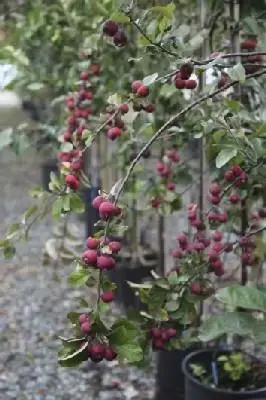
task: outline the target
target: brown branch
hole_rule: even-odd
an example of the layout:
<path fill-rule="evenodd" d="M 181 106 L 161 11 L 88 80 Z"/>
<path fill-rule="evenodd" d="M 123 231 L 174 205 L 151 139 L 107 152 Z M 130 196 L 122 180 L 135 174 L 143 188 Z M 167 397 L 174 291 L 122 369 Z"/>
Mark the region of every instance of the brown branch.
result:
<path fill-rule="evenodd" d="M 117 201 L 123 189 L 135 167 L 138 162 L 142 156 L 157 139 L 161 136 L 163 132 L 167 129 L 180 118 L 203 102 L 214 97 L 220 93 L 235 85 L 240 81 L 236 80 L 229 83 L 222 88 L 218 89 L 211 93 L 207 95 L 201 97 L 197 100 L 192 103 L 172 117 L 157 131 L 143 147 L 140 151 L 136 157 L 131 163 L 129 167 L 126 175 L 122 181 L 117 193 L 115 203 Z M 248 75 L 245 79 L 249 79 L 261 76 L 261 75 L 266 74 L 266 71 L 262 71 L 252 74 Z"/>

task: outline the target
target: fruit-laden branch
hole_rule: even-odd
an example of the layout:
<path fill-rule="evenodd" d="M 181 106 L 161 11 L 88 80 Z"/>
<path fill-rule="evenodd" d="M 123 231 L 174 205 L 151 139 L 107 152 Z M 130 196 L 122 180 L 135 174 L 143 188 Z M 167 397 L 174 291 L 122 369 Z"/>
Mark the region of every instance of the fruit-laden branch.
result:
<path fill-rule="evenodd" d="M 161 136 L 163 132 L 167 129 L 180 118 L 203 102 L 214 97 L 220 93 L 235 85 L 239 83 L 239 80 L 235 80 L 209 94 L 201 97 L 197 100 L 192 103 L 172 117 L 159 129 L 143 147 L 140 151 L 136 157 L 131 163 L 129 167 L 126 175 L 123 179 L 116 194 L 115 203 L 117 201 L 122 191 L 133 171 L 136 165 L 143 155 L 157 139 Z M 247 79 L 255 78 L 266 74 L 265 70 L 248 75 L 246 78 Z"/>

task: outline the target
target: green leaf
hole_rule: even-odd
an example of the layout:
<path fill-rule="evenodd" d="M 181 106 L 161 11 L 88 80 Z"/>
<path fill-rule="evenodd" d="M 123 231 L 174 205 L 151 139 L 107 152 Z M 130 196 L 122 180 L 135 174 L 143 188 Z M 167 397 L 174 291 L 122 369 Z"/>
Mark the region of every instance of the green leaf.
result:
<path fill-rule="evenodd" d="M 154 73 L 145 77 L 143 80 L 143 84 L 147 86 L 151 85 L 154 81 L 155 82 L 159 75 L 157 72 L 155 73 Z"/>
<path fill-rule="evenodd" d="M 143 351 L 141 347 L 137 344 L 131 343 L 127 343 L 129 344 L 115 346 L 117 352 L 120 359 L 125 360 L 126 360 L 130 363 L 140 362 L 143 358 Z"/>
<path fill-rule="evenodd" d="M 26 224 L 27 220 L 34 214 L 36 213 L 38 209 L 37 205 L 32 205 L 34 206 L 29 207 L 24 213 L 22 217 L 22 224 Z"/>
<path fill-rule="evenodd" d="M 16 248 L 13 246 L 10 245 L 3 248 L 5 249 L 3 250 L 5 259 L 8 260 L 12 259 L 15 256 L 16 252 Z"/>
<path fill-rule="evenodd" d="M 178 303 L 175 301 L 170 301 L 166 303 L 165 308 L 168 312 L 173 312 L 177 311 L 179 307 L 179 303 Z"/>
<path fill-rule="evenodd" d="M 170 285 L 174 285 L 173 286 L 178 284 L 179 282 L 178 276 L 176 271 L 171 272 L 168 276 L 168 278 L 167 278 Z"/>
<path fill-rule="evenodd" d="M 206 321 L 201 325 L 199 332 L 199 339 L 205 342 L 214 340 L 224 335 L 233 335 L 246 336 L 252 334 L 252 327 L 255 321 L 255 319 L 251 315 L 246 313 L 230 312 L 225 312 L 221 315 L 216 315 L 212 316 Z"/>
<path fill-rule="evenodd" d="M 228 68 L 226 72 L 232 80 L 234 80 L 238 81 L 242 83 L 245 82 L 245 70 L 242 64 L 241 63 L 237 63 L 236 65 L 231 68 Z"/>
<path fill-rule="evenodd" d="M 80 306 L 85 308 L 89 307 L 89 303 L 83 298 L 81 298 L 83 297 L 79 298 L 79 302 Z"/>
<path fill-rule="evenodd" d="M 172 2 L 165 6 L 155 6 L 151 8 L 151 11 L 154 11 L 159 13 L 163 16 L 169 19 L 171 19 L 173 17 L 176 6 L 174 6 L 176 5 Z"/>
<path fill-rule="evenodd" d="M 31 83 L 27 86 L 28 90 L 33 91 L 38 91 L 44 88 L 46 86 L 43 83 L 39 82 L 34 82 L 36 83 Z"/>
<path fill-rule="evenodd" d="M 118 11 L 118 12 L 113 13 L 111 16 L 111 20 L 112 20 L 120 24 L 127 23 L 131 22 L 130 21 L 130 19 L 125 13 L 121 12 Z"/>
<path fill-rule="evenodd" d="M 182 203 L 181 196 L 178 196 L 170 203 L 171 207 L 171 212 L 178 211 L 182 208 Z"/>
<path fill-rule="evenodd" d="M 77 324 L 79 320 L 79 316 L 80 314 L 76 312 L 69 312 L 67 315 L 67 317 L 71 323 L 75 325 Z"/>
<path fill-rule="evenodd" d="M 89 278 L 89 270 L 86 268 L 80 268 L 71 273 L 68 278 L 68 283 L 76 287 L 80 287 L 85 285 Z"/>
<path fill-rule="evenodd" d="M 72 211 L 78 214 L 82 214 L 85 210 L 85 205 L 83 201 L 77 193 L 72 193 L 70 196 L 70 207 L 71 211 Z"/>
<path fill-rule="evenodd" d="M 235 308 L 241 307 L 241 308 L 266 312 L 266 293 L 254 287 L 243 286 L 235 284 L 237 285 L 231 285 L 225 288 L 219 290 L 216 294 L 216 299 L 226 304 Z"/>
<path fill-rule="evenodd" d="M 21 227 L 20 223 L 14 223 L 9 226 L 8 231 L 6 238 L 7 239 L 9 240 L 15 237 L 18 233 Z"/>
<path fill-rule="evenodd" d="M 82 362 L 88 359 L 88 352 L 87 350 L 88 346 L 88 342 L 86 342 L 81 346 L 76 344 L 70 343 L 64 343 L 64 344 L 63 348 L 59 350 L 59 356 L 58 360 L 60 365 L 64 367 L 73 367 L 77 366 Z"/>
<path fill-rule="evenodd" d="M 60 218 L 62 213 L 62 209 L 63 207 L 64 201 L 63 197 L 58 197 L 55 201 L 52 206 L 52 212 L 51 210 L 52 217 L 56 220 Z"/>
<path fill-rule="evenodd" d="M 224 148 L 226 149 L 222 149 L 216 158 L 216 167 L 220 169 L 221 168 L 225 165 L 233 158 L 237 156 L 238 152 L 236 148 Z"/>
<path fill-rule="evenodd" d="M 0 149 L 2 149 L 9 146 L 13 141 L 13 130 L 12 128 L 8 128 L 0 132 Z"/>

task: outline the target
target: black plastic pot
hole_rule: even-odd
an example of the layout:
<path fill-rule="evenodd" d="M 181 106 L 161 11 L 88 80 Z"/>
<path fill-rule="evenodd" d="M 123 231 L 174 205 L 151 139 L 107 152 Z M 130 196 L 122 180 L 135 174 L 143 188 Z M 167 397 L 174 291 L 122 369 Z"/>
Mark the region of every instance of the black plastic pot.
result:
<path fill-rule="evenodd" d="M 45 191 L 49 191 L 50 176 L 51 172 L 54 172 L 56 174 L 60 173 L 59 172 L 57 160 L 51 160 L 46 162 L 41 165 L 41 180 L 43 188 Z"/>
<path fill-rule="evenodd" d="M 186 349 L 182 350 L 162 351 L 158 353 L 157 363 L 156 382 L 156 391 L 155 400 L 183 400 L 185 393 L 185 380 L 184 375 L 182 371 L 182 363 L 187 355 L 194 351 L 194 349 Z"/>
<path fill-rule="evenodd" d="M 185 400 L 241 400 L 262 399 L 266 399 L 266 388 L 259 389 L 240 392 L 231 391 L 227 390 L 212 388 L 196 380 L 193 376 L 190 371 L 189 364 L 199 364 L 203 366 L 211 374 L 211 362 L 212 364 L 214 353 L 216 358 L 223 354 L 227 354 L 231 352 L 229 350 L 205 349 L 203 350 L 196 351 L 186 356 L 182 364 L 182 369 L 185 376 Z"/>
<path fill-rule="evenodd" d="M 151 271 L 155 269 L 157 264 L 157 255 L 155 252 L 151 251 L 147 257 L 147 261 L 151 261 L 151 266 L 143 265 L 138 259 L 134 266 L 131 265 L 131 259 L 129 258 L 119 260 L 119 261 L 115 270 L 108 272 L 109 277 L 117 286 L 116 297 L 116 301 L 122 305 L 126 310 L 132 308 L 136 309 L 141 310 L 145 309 L 145 305 L 140 301 L 139 297 L 135 295 L 134 290 L 128 285 L 127 280 L 139 284 L 151 277 Z"/>

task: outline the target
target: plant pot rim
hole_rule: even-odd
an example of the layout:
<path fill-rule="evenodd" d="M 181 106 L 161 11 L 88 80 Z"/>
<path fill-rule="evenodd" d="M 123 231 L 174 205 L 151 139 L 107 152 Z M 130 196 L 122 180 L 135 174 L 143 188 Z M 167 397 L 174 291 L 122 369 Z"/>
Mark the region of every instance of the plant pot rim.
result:
<path fill-rule="evenodd" d="M 198 381 L 189 371 L 187 367 L 189 363 L 194 356 L 198 354 L 206 353 L 210 353 L 215 351 L 219 352 L 230 353 L 238 350 L 234 350 L 218 348 L 205 348 L 207 349 L 203 349 L 195 351 L 187 355 L 184 359 L 182 363 L 182 370 L 185 377 L 192 381 L 195 384 L 202 387 L 210 392 L 214 393 L 212 394 L 219 393 L 226 393 L 231 394 L 236 396 L 243 396 L 243 393 L 247 393 L 249 395 L 257 394 L 261 392 L 265 394 L 266 388 L 266 387 L 256 389 L 241 391 L 226 390 L 224 389 L 214 388 Z"/>

